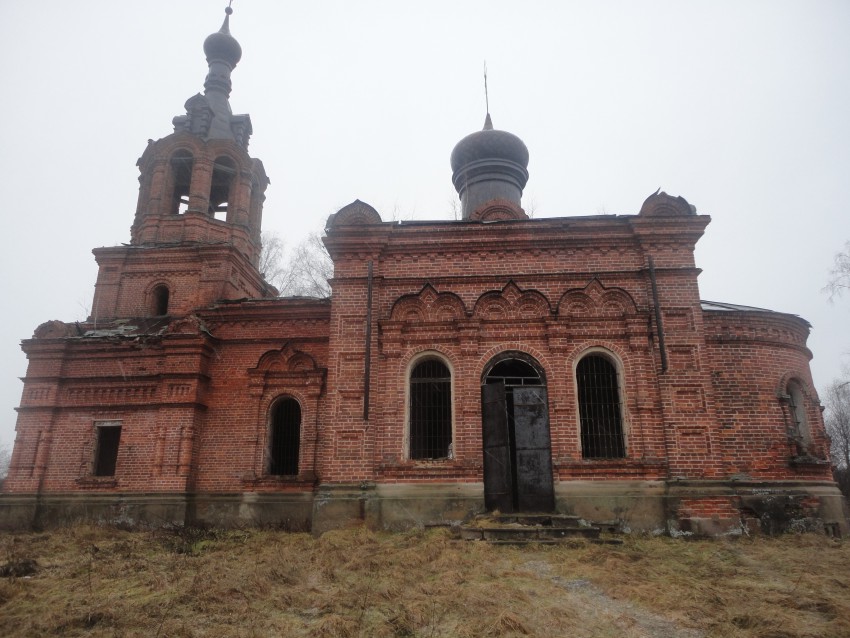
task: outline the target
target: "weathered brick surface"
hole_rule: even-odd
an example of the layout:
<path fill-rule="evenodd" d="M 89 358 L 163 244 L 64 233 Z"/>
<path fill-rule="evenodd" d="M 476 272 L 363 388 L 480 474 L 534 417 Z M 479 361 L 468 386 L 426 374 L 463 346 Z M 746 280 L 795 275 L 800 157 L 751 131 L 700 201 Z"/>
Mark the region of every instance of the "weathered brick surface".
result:
<path fill-rule="evenodd" d="M 766 481 L 830 481 L 820 405 L 808 371 L 807 324 L 794 316 L 751 310 L 702 310 L 692 249 L 710 220 L 704 215 L 669 214 L 475 222 L 381 223 L 368 213 L 341 213 L 325 240 L 335 265 L 331 300 L 265 299 L 270 291 L 255 269 L 262 194 L 255 168 L 241 149 L 230 156 L 245 166 L 223 221 L 201 213 L 203 194 L 188 194 L 199 210 L 175 215 L 167 212 L 168 152 L 191 149 L 201 178 L 224 148 L 206 148 L 191 136 L 177 134 L 151 145 L 141 161 L 143 180 L 131 246 L 96 249 L 99 270 L 93 314 L 85 326 L 47 323 L 22 345 L 29 358 L 10 473 L 3 489 L 9 493 L 58 492 L 215 494 L 313 491 L 316 484 L 399 483 L 481 483 L 483 476 L 480 391 L 483 377 L 496 356 L 512 352 L 534 359 L 546 379 L 554 482 L 577 480 Z M 579 358 L 592 351 L 604 351 L 616 364 L 620 378 L 627 454 L 624 459 L 582 459 L 575 373 Z M 414 462 L 407 453 L 407 378 L 418 356 L 438 354 L 452 370 L 452 458 Z M 302 411 L 298 476 L 268 476 L 270 417 L 276 399 L 294 397 Z M 97 423 L 120 421 L 122 428 L 115 477 L 92 477 Z M 734 519 L 739 503 L 733 496 L 683 498 L 676 517 Z M 807 441 L 793 440 L 785 391 L 791 379 L 804 389 Z M 663 369 L 649 264 L 654 263 L 668 366 Z M 154 287 L 164 283 L 171 292 L 167 317 L 152 317 Z"/>

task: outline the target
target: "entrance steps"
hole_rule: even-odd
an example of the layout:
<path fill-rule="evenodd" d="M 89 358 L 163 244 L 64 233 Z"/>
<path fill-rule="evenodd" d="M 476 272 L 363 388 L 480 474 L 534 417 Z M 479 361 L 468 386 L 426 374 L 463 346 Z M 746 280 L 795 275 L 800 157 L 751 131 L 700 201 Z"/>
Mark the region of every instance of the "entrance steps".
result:
<path fill-rule="evenodd" d="M 477 516 L 469 522 L 460 526 L 460 537 L 465 540 L 481 540 L 494 544 L 510 544 L 514 545 L 535 544 L 562 544 L 578 538 L 585 539 L 597 543 L 619 543 L 623 541 L 606 536 L 602 538 L 602 530 L 599 526 L 593 525 L 576 516 L 546 513 L 514 513 L 510 514 L 490 513 Z"/>

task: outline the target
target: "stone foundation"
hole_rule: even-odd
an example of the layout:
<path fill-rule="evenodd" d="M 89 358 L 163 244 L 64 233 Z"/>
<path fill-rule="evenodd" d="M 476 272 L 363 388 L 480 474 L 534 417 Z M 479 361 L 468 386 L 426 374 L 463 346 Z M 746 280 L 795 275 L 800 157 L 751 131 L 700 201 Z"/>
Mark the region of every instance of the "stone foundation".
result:
<path fill-rule="evenodd" d="M 102 494 L 0 495 L 0 529 L 44 528 L 84 521 L 142 527 L 154 527 L 171 524 L 196 524 L 217 527 L 273 527 L 293 531 L 310 531 L 317 536 L 329 530 L 364 525 L 374 529 L 393 531 L 426 526 L 459 524 L 485 511 L 483 483 L 404 483 L 379 484 L 367 483 L 321 485 L 313 491 L 253 492 L 222 494 Z M 834 483 L 706 481 L 573 481 L 555 483 L 556 511 L 599 524 L 609 524 L 627 532 L 711 536 L 748 533 L 771 534 L 800 531 L 821 531 L 849 535 L 847 504 Z"/>

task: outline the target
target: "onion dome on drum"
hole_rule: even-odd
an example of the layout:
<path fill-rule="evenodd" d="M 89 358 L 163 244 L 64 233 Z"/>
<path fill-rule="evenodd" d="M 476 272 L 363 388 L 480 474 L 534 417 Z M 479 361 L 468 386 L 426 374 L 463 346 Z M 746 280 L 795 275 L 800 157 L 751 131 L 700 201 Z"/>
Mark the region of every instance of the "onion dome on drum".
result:
<path fill-rule="evenodd" d="M 522 140 L 514 134 L 493 128 L 491 117 L 488 112 L 483 130 L 471 134 L 462 139 L 455 147 L 451 155 L 451 165 L 453 172 L 453 183 L 461 199 L 463 219 L 469 219 L 475 211 L 492 200 L 508 201 L 519 207 L 522 193 L 528 179 L 527 167 L 529 159 L 529 152 Z"/>

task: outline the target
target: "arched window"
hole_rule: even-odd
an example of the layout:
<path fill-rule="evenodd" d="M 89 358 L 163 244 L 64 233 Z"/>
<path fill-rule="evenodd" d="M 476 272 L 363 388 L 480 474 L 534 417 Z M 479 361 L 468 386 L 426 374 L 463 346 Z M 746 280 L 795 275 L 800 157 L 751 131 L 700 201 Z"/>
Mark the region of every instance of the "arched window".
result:
<path fill-rule="evenodd" d="M 170 214 L 181 214 L 187 211 L 193 165 L 193 156 L 188 150 L 178 150 L 172 157 L 170 161 L 172 190 L 169 211 Z"/>
<path fill-rule="evenodd" d="M 414 459 L 433 459 L 450 457 L 452 438 L 452 418 L 451 373 L 447 365 L 438 358 L 427 358 L 415 364 L 410 373 L 409 392 L 409 458 Z"/>
<path fill-rule="evenodd" d="M 218 219 L 226 220 L 228 212 L 231 194 L 232 185 L 236 174 L 236 166 L 234 162 L 231 158 L 224 156 L 219 156 L 214 162 L 210 195 L 209 202 L 209 207 L 210 215 Z"/>
<path fill-rule="evenodd" d="M 485 378 L 485 384 L 499 383 L 503 383 L 507 388 L 525 386 L 538 386 L 545 385 L 540 373 L 530 363 L 518 358 L 509 358 L 501 361 L 493 366 L 487 374 Z"/>
<path fill-rule="evenodd" d="M 293 398 L 284 398 L 275 403 L 272 410 L 270 441 L 269 453 L 270 457 L 269 466 L 269 475 L 298 475 L 301 420 L 301 409 L 299 403 Z"/>
<path fill-rule="evenodd" d="M 168 287 L 164 284 L 160 284 L 155 287 L 152 292 L 153 307 L 152 309 L 153 315 L 158 316 L 168 315 L 169 300 L 170 294 Z"/>
<path fill-rule="evenodd" d="M 790 434 L 795 440 L 800 448 L 799 452 L 802 454 L 806 452 L 811 440 L 806 415 L 804 399 L 801 384 L 795 380 L 790 380 L 787 386 L 788 406 L 791 423 L 791 430 Z"/>
<path fill-rule="evenodd" d="M 623 428 L 622 408 L 618 376 L 616 367 L 605 355 L 595 353 L 584 356 L 579 362 L 576 369 L 576 375 L 580 421 L 582 458 L 625 458 L 625 442 Z"/>

